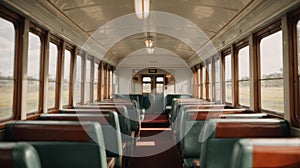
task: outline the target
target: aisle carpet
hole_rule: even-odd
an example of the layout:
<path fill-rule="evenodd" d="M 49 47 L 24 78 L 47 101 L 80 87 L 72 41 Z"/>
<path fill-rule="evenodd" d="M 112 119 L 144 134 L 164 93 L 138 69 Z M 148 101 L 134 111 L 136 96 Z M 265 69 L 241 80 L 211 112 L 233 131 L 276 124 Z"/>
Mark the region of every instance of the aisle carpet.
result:
<path fill-rule="evenodd" d="M 134 157 L 130 158 L 129 165 L 130 168 L 182 168 L 183 163 L 182 162 L 181 157 L 176 147 L 174 140 L 174 135 L 170 128 L 166 127 L 158 128 L 157 126 L 161 124 L 166 126 L 167 119 L 162 116 L 158 117 L 156 122 L 152 120 L 152 128 L 151 125 L 151 120 L 149 123 L 149 119 L 152 116 L 147 116 L 144 118 L 148 120 L 146 127 L 141 129 L 140 138 L 136 143 L 133 153 L 134 153 Z"/>

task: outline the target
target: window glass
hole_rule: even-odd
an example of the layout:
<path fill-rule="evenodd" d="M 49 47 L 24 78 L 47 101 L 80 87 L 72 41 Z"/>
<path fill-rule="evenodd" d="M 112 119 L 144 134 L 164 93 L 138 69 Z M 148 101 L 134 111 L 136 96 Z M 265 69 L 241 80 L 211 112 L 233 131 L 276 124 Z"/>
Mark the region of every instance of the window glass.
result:
<path fill-rule="evenodd" d="M 58 52 L 58 48 L 56 44 L 50 43 L 49 52 L 49 66 L 48 83 L 48 106 L 49 108 L 53 108 L 55 107 L 56 93 L 57 69 L 57 64 Z"/>
<path fill-rule="evenodd" d="M 300 78 L 300 21 L 298 21 L 296 28 L 297 26 L 297 44 L 298 58 L 298 75 Z M 300 89 L 299 90 L 300 92 Z"/>
<path fill-rule="evenodd" d="M 0 19 L 0 44 L 1 42 L 0 49 L 0 102 L 0 119 L 5 119 L 11 117 L 13 113 L 13 105 L 14 83 L 14 70 L 15 48 L 15 32 L 14 25 L 10 22 L 1 18 Z"/>
<path fill-rule="evenodd" d="M 143 77 L 143 82 L 151 82 L 151 78 L 149 77 Z"/>
<path fill-rule="evenodd" d="M 208 64 L 208 74 L 209 72 L 208 77 L 208 89 L 209 97 L 208 97 L 211 101 L 212 97 L 212 64 L 210 64 L 212 63 Z"/>
<path fill-rule="evenodd" d="M 216 98 L 215 96 L 216 101 L 220 101 L 221 99 L 221 83 L 220 74 L 221 76 L 220 72 L 221 74 L 220 68 L 220 64 L 221 62 L 219 58 L 218 58 L 215 63 L 215 90 Z"/>
<path fill-rule="evenodd" d="M 101 93 L 100 97 L 102 101 L 104 98 L 104 85 L 105 87 L 104 78 L 104 74 L 105 72 L 104 67 L 101 63 L 100 69 L 101 79 Z"/>
<path fill-rule="evenodd" d="M 200 82 L 201 76 L 200 72 L 201 72 L 200 68 L 198 69 L 197 70 L 197 78 L 198 82 L 197 80 L 198 84 L 198 98 L 202 97 L 201 96 L 201 83 Z"/>
<path fill-rule="evenodd" d="M 247 46 L 240 49 L 239 48 L 238 55 L 238 78 L 239 96 L 239 104 L 245 106 L 250 106 L 250 83 L 249 78 L 250 80 L 249 73 L 249 46 Z"/>
<path fill-rule="evenodd" d="M 109 77 L 110 82 L 109 85 L 110 83 L 109 88 L 109 98 L 113 97 L 112 96 L 113 88 L 113 70 L 110 70 L 109 73 L 110 74 Z"/>
<path fill-rule="evenodd" d="M 91 80 L 91 60 L 86 60 L 86 73 L 85 80 L 86 78 L 85 87 L 85 101 L 90 101 L 90 96 Z"/>
<path fill-rule="evenodd" d="M 99 68 L 98 64 L 94 64 L 94 101 L 98 100 L 97 99 L 98 91 L 98 66 Z"/>
<path fill-rule="evenodd" d="M 229 103 L 232 103 L 232 85 L 231 68 L 231 54 L 225 56 L 225 101 Z"/>
<path fill-rule="evenodd" d="M 283 65 L 282 42 L 282 31 L 280 31 L 266 37 L 261 40 L 260 46 L 261 64 L 260 63 L 261 69 L 261 79 L 280 78 L 284 77 L 283 76 L 282 69 Z"/>
<path fill-rule="evenodd" d="M 151 93 L 151 83 L 143 83 L 143 93 Z"/>
<path fill-rule="evenodd" d="M 283 65 L 282 58 L 283 60 L 282 43 L 282 30 L 272 34 L 262 39 L 260 45 L 260 68 L 261 74 L 260 78 L 261 92 L 261 108 L 267 110 L 278 112 L 283 112 L 284 108 L 283 91 L 283 75 L 282 71 L 283 69 Z"/>
<path fill-rule="evenodd" d="M 157 77 L 156 80 L 156 82 L 163 82 L 164 81 L 163 77 Z"/>
<path fill-rule="evenodd" d="M 76 67 L 76 84 L 74 93 L 75 93 L 74 95 L 75 103 L 80 103 L 81 101 L 81 90 L 82 74 L 81 76 L 82 72 L 82 57 L 78 55 L 77 54 Z"/>
<path fill-rule="evenodd" d="M 297 30 L 297 37 L 296 35 L 297 39 L 297 45 L 298 61 L 298 90 L 299 94 L 298 92 L 298 97 L 300 97 L 300 83 L 299 85 L 300 81 L 300 21 L 298 21 L 296 26 Z M 300 112 L 295 112 L 299 114 L 297 115 L 300 116 Z"/>
<path fill-rule="evenodd" d="M 164 87 L 163 89 L 164 84 L 162 83 L 156 83 L 156 93 L 163 93 L 164 91 Z"/>
<path fill-rule="evenodd" d="M 69 98 L 70 82 L 70 72 L 71 56 L 71 52 L 69 50 L 65 50 L 64 59 L 64 73 L 63 90 L 63 105 L 69 105 Z"/>
<path fill-rule="evenodd" d="M 40 37 L 30 32 L 29 34 L 28 49 L 28 62 L 27 77 L 28 81 L 27 90 L 27 112 L 34 112 L 39 111 L 39 104 L 40 84 L 40 72 L 41 46 L 41 42 Z"/>
<path fill-rule="evenodd" d="M 206 99 L 206 84 L 205 86 L 206 80 L 206 68 L 204 65 L 202 68 L 202 98 L 205 99 Z"/>

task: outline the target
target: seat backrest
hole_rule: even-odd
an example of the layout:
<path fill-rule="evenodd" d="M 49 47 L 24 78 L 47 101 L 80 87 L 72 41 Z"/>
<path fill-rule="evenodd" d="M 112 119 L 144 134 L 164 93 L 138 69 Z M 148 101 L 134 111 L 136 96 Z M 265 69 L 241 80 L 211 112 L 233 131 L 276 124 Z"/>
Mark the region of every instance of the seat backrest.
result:
<path fill-rule="evenodd" d="M 139 108 L 144 108 L 145 110 L 147 106 L 146 102 L 147 103 L 146 97 L 141 94 L 114 94 L 113 97 L 119 99 L 130 99 L 132 102 L 133 100 L 136 101 L 138 104 Z"/>
<path fill-rule="evenodd" d="M 192 95 L 188 94 L 168 94 L 167 96 L 166 94 L 165 101 L 165 106 L 171 106 L 172 104 L 173 99 L 176 98 L 192 98 Z"/>
<path fill-rule="evenodd" d="M 120 125 L 120 129 L 122 134 L 129 136 L 131 135 L 130 118 L 129 120 L 127 108 L 123 106 L 103 106 L 99 107 L 95 106 L 79 106 L 79 108 L 71 109 L 62 109 L 58 112 L 62 113 L 81 114 L 106 114 L 112 112 L 110 111 L 114 111 L 117 112 Z"/>
<path fill-rule="evenodd" d="M 183 116 L 186 111 L 194 110 L 196 111 L 198 109 L 224 109 L 224 105 L 222 104 L 205 105 L 205 104 L 203 105 L 200 104 L 196 105 L 179 105 L 180 110 L 178 112 L 177 116 L 173 122 L 172 124 L 172 128 L 173 128 L 175 132 L 179 130 L 180 126 L 182 126 Z M 226 111 L 225 109 L 224 111 Z M 207 114 L 206 116 L 208 116 Z"/>
<path fill-rule="evenodd" d="M 8 123 L 6 130 L 6 141 L 16 141 L 39 142 L 50 142 L 50 144 L 55 143 L 58 147 L 56 153 L 47 152 L 39 152 L 40 150 L 39 146 L 35 146 L 40 156 L 42 165 L 47 167 L 49 165 L 45 165 L 42 163 L 53 161 L 57 168 L 68 167 L 71 161 L 73 165 L 79 165 L 75 168 L 82 168 L 87 166 L 80 166 L 79 162 L 82 160 L 71 160 L 72 156 L 72 152 L 78 149 L 76 145 L 77 143 L 81 143 L 84 146 L 92 148 L 92 151 L 98 152 L 98 160 L 96 160 L 98 167 L 107 167 L 105 149 L 102 130 L 100 124 L 96 122 L 82 121 L 83 122 L 71 121 L 34 121 L 20 121 L 12 122 Z M 54 162 L 56 161 L 60 161 L 59 157 L 65 157 L 70 158 L 65 160 L 65 162 Z M 90 155 L 89 151 L 84 152 L 80 150 L 81 154 L 85 156 Z M 72 143 L 71 147 L 69 146 L 63 146 L 66 144 L 63 142 Z M 68 152 L 70 156 L 63 156 Z M 48 158 L 49 154 L 55 158 Z M 46 145 L 45 148 L 49 149 L 50 147 Z"/>
<path fill-rule="evenodd" d="M 140 124 L 140 115 L 138 110 L 132 103 L 124 102 L 96 102 L 98 103 L 93 103 L 92 105 L 101 107 L 114 106 L 125 106 L 127 110 L 129 116 L 130 122 L 130 124 L 131 130 L 138 131 Z"/>
<path fill-rule="evenodd" d="M 62 121 L 18 121 L 14 122 L 7 123 L 6 132 L 6 139 L 9 141 L 60 141 L 93 142 L 99 144 L 103 143 L 103 139 L 102 130 L 100 124 L 93 122 L 84 122 Z"/>
<path fill-rule="evenodd" d="M 279 138 L 277 139 L 241 139 L 235 144 L 231 161 L 231 168 L 250 167 L 279 167 L 283 168 L 287 167 L 292 168 L 296 168 L 300 167 L 300 138 Z"/>
<path fill-rule="evenodd" d="M 198 102 L 191 101 L 187 102 L 177 102 L 177 105 L 173 107 L 175 108 L 173 109 L 172 109 L 170 114 L 171 118 L 172 119 L 170 119 L 172 123 L 177 119 L 179 113 L 181 113 L 181 111 L 186 107 L 184 106 L 191 105 L 196 105 L 200 106 L 205 105 L 215 105 L 215 103 L 213 102 L 206 102 L 200 101 Z"/>
<path fill-rule="evenodd" d="M 279 119 L 218 119 L 212 119 L 208 120 L 204 126 L 203 134 L 199 137 L 199 141 L 204 143 L 201 143 L 200 167 L 205 167 L 209 168 L 212 167 L 229 167 L 234 145 L 239 139 L 244 138 L 270 138 L 289 137 L 290 135 L 289 125 L 287 121 Z"/>
<path fill-rule="evenodd" d="M 186 103 L 184 102 L 189 103 L 194 103 L 192 104 L 198 103 L 205 102 L 197 98 L 174 98 L 172 101 L 170 110 L 169 114 L 170 113 L 169 115 L 172 117 L 177 109 L 179 104 Z"/>
<path fill-rule="evenodd" d="M 112 111 L 108 114 L 44 114 L 40 115 L 40 119 L 43 120 L 48 120 L 67 121 L 65 120 L 72 121 L 92 121 L 97 122 L 101 125 L 103 133 L 103 136 L 105 144 L 106 153 L 107 157 L 118 157 L 122 155 L 122 144 L 120 128 L 119 122 L 118 118 L 117 113 Z"/>
<path fill-rule="evenodd" d="M 76 168 L 107 168 L 107 161 L 105 156 L 105 159 L 101 153 L 100 146 L 94 143 L 80 142 L 61 142 L 42 141 L 38 142 L 28 142 L 35 147 L 40 156 L 42 168 L 65 168 L 69 167 Z"/>
<path fill-rule="evenodd" d="M 1 142 L 0 145 L 0 166 L 4 168 L 40 168 L 41 166 L 40 159 L 38 154 L 34 147 L 33 148 L 30 144 L 23 142 L 16 143 L 10 142 Z"/>
<path fill-rule="evenodd" d="M 186 108 L 185 113 L 184 111 L 180 117 L 182 118 L 181 122 L 178 125 L 178 129 L 176 132 L 176 137 L 177 139 L 180 143 L 182 151 L 182 154 L 184 158 L 195 158 L 200 157 L 200 153 L 201 143 L 199 143 L 199 139 L 198 138 L 201 132 L 205 123 L 208 119 L 220 118 L 220 115 L 226 113 L 226 114 L 237 113 L 241 113 L 245 111 L 245 109 L 190 109 Z"/>

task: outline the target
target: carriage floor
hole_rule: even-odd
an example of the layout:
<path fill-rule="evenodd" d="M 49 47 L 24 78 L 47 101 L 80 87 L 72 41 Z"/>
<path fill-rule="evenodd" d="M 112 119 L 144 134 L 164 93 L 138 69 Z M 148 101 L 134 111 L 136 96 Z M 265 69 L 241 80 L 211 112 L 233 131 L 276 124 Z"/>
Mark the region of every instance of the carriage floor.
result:
<path fill-rule="evenodd" d="M 176 147 L 174 139 L 174 135 L 170 128 L 169 129 L 169 124 L 167 118 L 163 115 L 156 116 L 152 115 L 146 115 L 143 121 L 139 140 L 137 140 L 136 145 L 134 149 L 134 157 L 130 158 L 129 165 L 130 168 L 170 168 L 182 168 L 183 163 L 180 155 Z"/>

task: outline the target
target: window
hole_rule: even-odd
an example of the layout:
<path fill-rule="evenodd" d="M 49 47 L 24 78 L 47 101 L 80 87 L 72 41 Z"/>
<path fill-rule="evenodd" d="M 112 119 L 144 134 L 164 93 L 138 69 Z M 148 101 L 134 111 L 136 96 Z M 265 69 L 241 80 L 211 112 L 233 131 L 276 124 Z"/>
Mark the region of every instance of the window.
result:
<path fill-rule="evenodd" d="M 70 83 L 71 83 L 70 80 L 71 80 L 70 77 L 70 71 L 71 65 L 70 67 L 71 61 L 71 53 L 70 51 L 66 49 L 64 55 L 64 71 L 63 88 L 63 94 L 62 92 L 63 96 L 63 105 L 70 105 L 69 101 Z"/>
<path fill-rule="evenodd" d="M 249 46 L 246 46 L 238 50 L 238 79 L 239 97 L 239 105 L 250 107 L 250 84 L 249 65 Z"/>
<path fill-rule="evenodd" d="M 103 79 L 103 99 L 107 99 L 108 97 L 108 66 L 106 63 L 103 67 L 103 76 L 104 74 Z"/>
<path fill-rule="evenodd" d="M 201 69 L 199 69 L 201 68 L 197 69 L 197 77 L 198 91 L 198 98 L 201 98 L 201 82 L 200 84 L 201 80 Z"/>
<path fill-rule="evenodd" d="M 99 67 L 97 63 L 95 63 L 94 66 L 94 92 L 93 90 L 94 96 L 94 101 L 98 100 L 98 69 Z"/>
<path fill-rule="evenodd" d="M 103 100 L 104 98 L 104 85 L 105 87 L 104 78 L 105 77 L 104 74 L 105 72 L 104 67 L 102 62 L 100 65 L 100 78 L 101 76 L 100 80 L 101 84 L 100 82 L 101 86 L 100 91 L 101 92 L 100 96 L 100 100 Z"/>
<path fill-rule="evenodd" d="M 265 110 L 273 111 L 282 113 L 284 111 L 283 88 L 283 63 L 282 40 L 282 30 L 272 34 L 268 36 L 261 39 L 260 44 L 260 78 L 261 104 L 261 108 Z"/>
<path fill-rule="evenodd" d="M 77 55 L 76 64 L 76 80 L 74 93 L 74 97 L 75 103 L 79 104 L 80 102 L 81 104 L 81 90 L 82 82 L 81 84 L 82 80 L 82 57 L 79 55 Z"/>
<path fill-rule="evenodd" d="M 206 81 L 206 68 L 204 65 L 202 68 L 202 99 L 206 99 L 206 83 L 205 85 Z"/>
<path fill-rule="evenodd" d="M 55 44 L 51 42 L 50 41 L 49 52 L 49 65 L 48 82 L 48 108 L 55 108 L 56 104 L 55 104 L 57 96 L 56 91 L 57 85 L 58 87 L 57 75 L 57 71 L 58 53 L 58 46 Z"/>
<path fill-rule="evenodd" d="M 90 101 L 90 97 L 91 85 L 91 60 L 87 59 L 86 62 L 86 69 L 85 84 L 85 101 L 88 102 Z"/>
<path fill-rule="evenodd" d="M 291 115 L 291 123 L 298 128 L 300 128 L 300 110 L 299 112 L 300 106 L 299 100 L 300 96 L 300 26 L 299 13 L 297 13 L 297 17 L 293 16 L 293 18 L 297 19 L 294 22 L 294 29 L 296 29 L 296 35 L 293 34 L 293 35 L 296 40 L 295 39 L 296 44 L 295 45 L 296 51 L 294 51 L 295 53 L 293 54 L 295 62 L 296 73 L 293 79 L 297 79 L 298 86 L 299 87 L 294 89 L 295 94 L 295 98 L 293 102 L 294 102 L 296 107 L 294 108 L 297 109 L 293 111 Z M 298 88 L 298 92 L 297 90 Z"/>
<path fill-rule="evenodd" d="M 231 54 L 229 54 L 225 56 L 225 102 L 230 103 L 232 103 L 232 83 L 231 66 Z"/>
<path fill-rule="evenodd" d="M 28 60 L 27 77 L 28 83 L 27 88 L 27 112 L 29 113 L 33 112 L 37 112 L 41 109 L 39 109 L 40 85 L 41 80 L 40 79 L 40 71 L 41 51 L 41 40 L 39 36 L 30 32 L 29 34 L 28 49 Z"/>
<path fill-rule="evenodd" d="M 143 84 L 143 93 L 151 93 L 151 77 L 144 77 L 142 78 Z"/>
<path fill-rule="evenodd" d="M 212 100 L 212 65 L 210 62 L 208 65 L 208 84 L 207 82 L 208 86 L 208 97 L 209 95 L 208 99 L 211 100 Z"/>
<path fill-rule="evenodd" d="M 164 91 L 164 78 L 162 77 L 156 77 L 156 93 L 163 93 Z"/>
<path fill-rule="evenodd" d="M 143 77 L 143 82 L 151 82 L 151 77 Z"/>
<path fill-rule="evenodd" d="M 111 69 L 109 70 L 109 74 L 108 89 L 108 97 L 109 99 L 112 98 L 112 94 L 113 84 L 113 69 Z"/>
<path fill-rule="evenodd" d="M 215 97 L 216 101 L 221 101 L 221 77 L 220 79 L 221 74 L 221 70 L 220 68 L 221 62 L 220 58 L 217 58 L 215 62 Z"/>
<path fill-rule="evenodd" d="M 12 117 L 13 113 L 14 87 L 15 87 L 14 81 L 15 77 L 14 74 L 15 46 L 15 31 L 13 23 L 10 22 L 4 19 L 0 18 L 0 37 L 1 41 L 0 50 L 0 65 L 1 63 L 0 70 L 0 119 L 7 119 L 11 117 Z"/>

